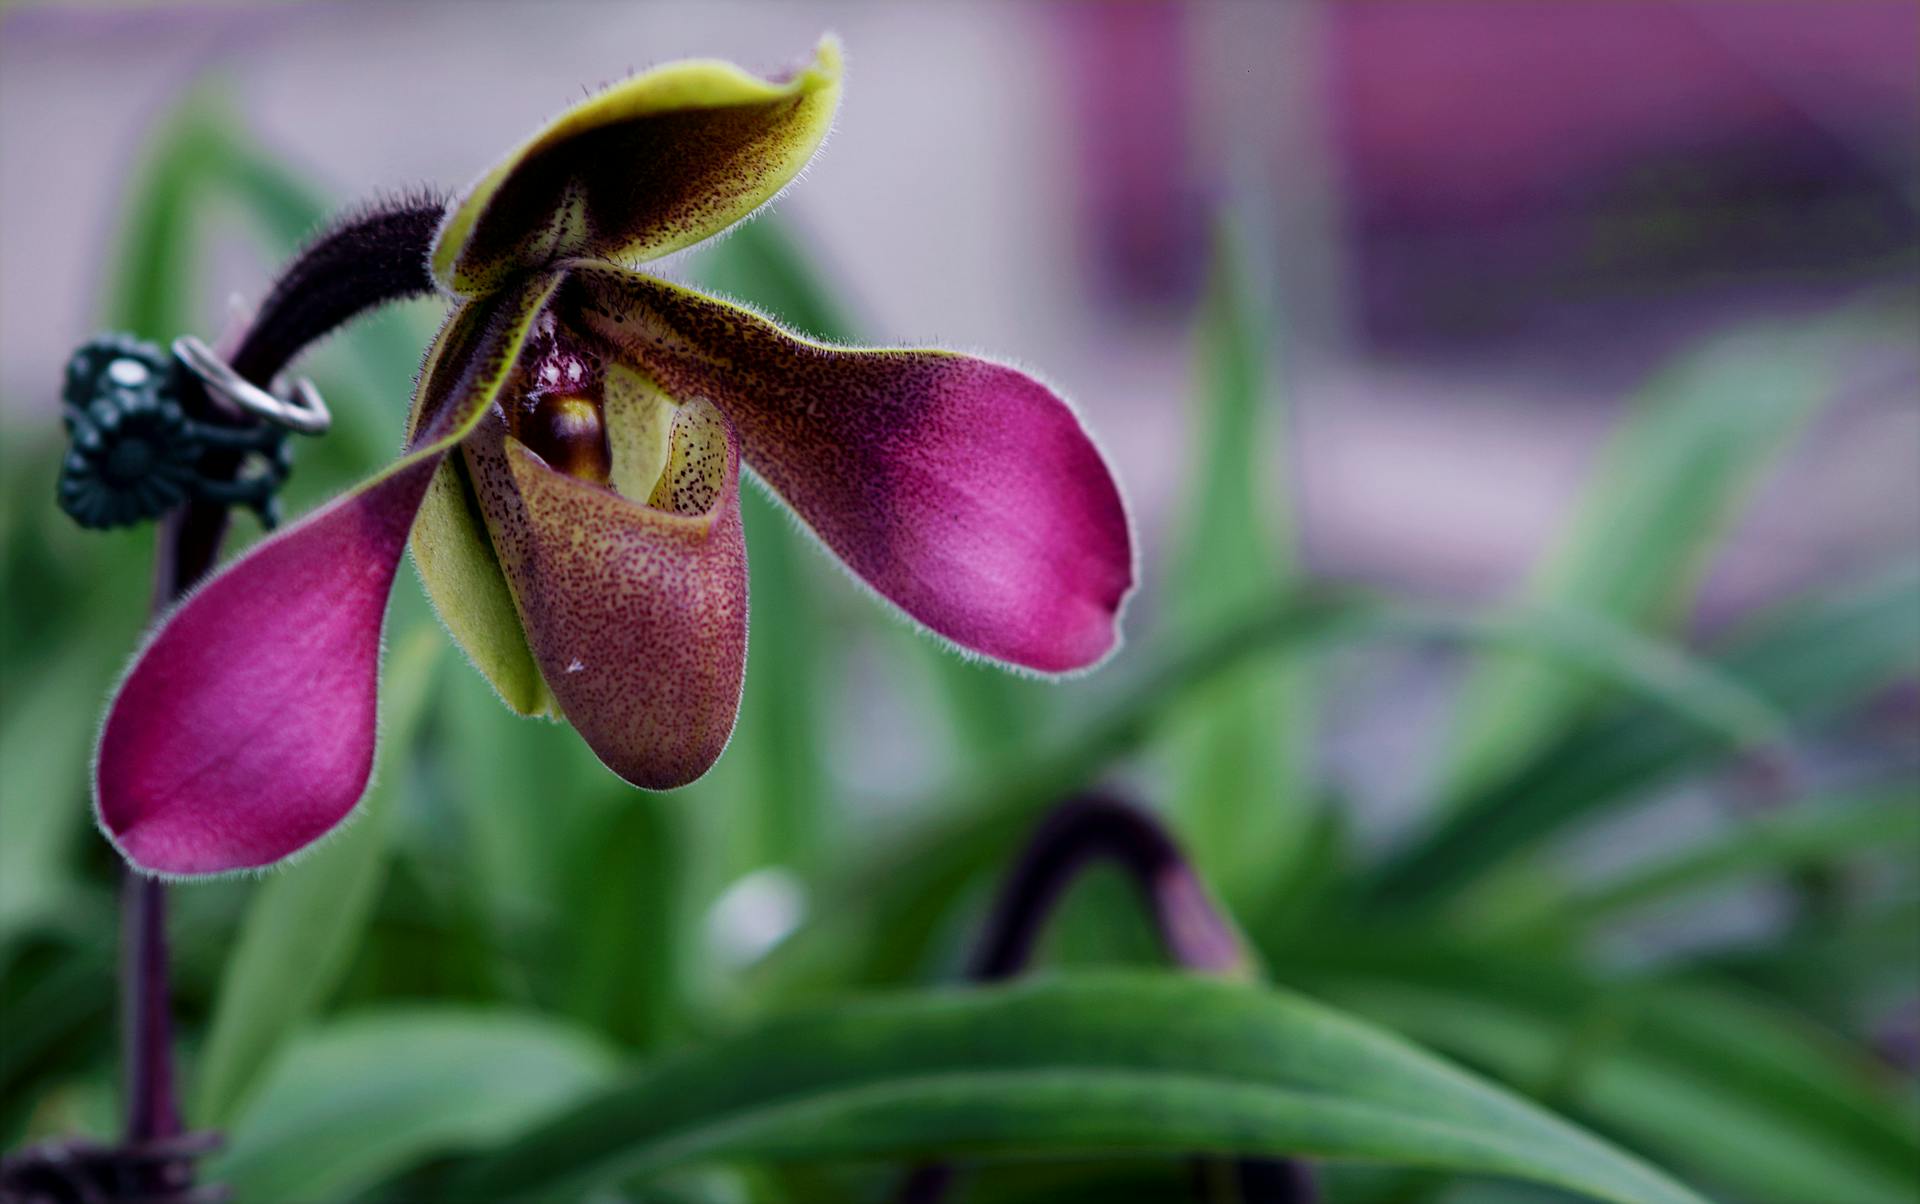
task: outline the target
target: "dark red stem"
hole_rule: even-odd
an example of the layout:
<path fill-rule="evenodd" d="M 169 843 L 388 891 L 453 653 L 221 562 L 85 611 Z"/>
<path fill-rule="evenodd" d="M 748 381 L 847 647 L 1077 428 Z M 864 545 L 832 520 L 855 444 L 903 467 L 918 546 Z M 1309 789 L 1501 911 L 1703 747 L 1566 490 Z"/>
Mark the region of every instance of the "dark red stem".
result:
<path fill-rule="evenodd" d="M 124 985 L 124 1060 L 127 1082 L 125 1134 L 128 1144 L 144 1144 L 177 1136 L 183 1130 L 175 1092 L 171 1036 L 165 884 L 129 871 L 124 879 L 122 903 L 122 981 Z M 185 1186 L 184 1182 L 165 1186 Z"/>
<path fill-rule="evenodd" d="M 358 315 L 386 303 L 426 294 L 435 290 L 427 259 L 446 203 L 440 197 L 425 194 L 351 212 L 314 239 L 283 269 L 248 329 L 226 349 L 239 375 L 264 387 L 311 344 Z M 154 605 L 156 615 L 167 610 L 215 565 L 227 523 L 227 506 L 194 499 L 163 521 L 157 554 Z M 236 423 L 250 419 L 218 405 L 198 389 L 188 389 L 182 400 L 197 416 Z M 227 453 L 205 466 L 212 473 L 237 473 L 242 465 L 239 453 Z"/>
<path fill-rule="evenodd" d="M 1089 793 L 1056 807 L 1036 829 L 1023 856 L 1001 890 L 983 940 L 968 970 L 975 981 L 999 981 L 1024 971 L 1055 908 L 1082 872 L 1104 859 L 1124 870 L 1152 917 L 1167 955 L 1179 966 L 1205 974 L 1237 976 L 1250 968 L 1237 934 L 1216 909 L 1188 860 L 1163 827 L 1146 812 L 1107 796 Z"/>

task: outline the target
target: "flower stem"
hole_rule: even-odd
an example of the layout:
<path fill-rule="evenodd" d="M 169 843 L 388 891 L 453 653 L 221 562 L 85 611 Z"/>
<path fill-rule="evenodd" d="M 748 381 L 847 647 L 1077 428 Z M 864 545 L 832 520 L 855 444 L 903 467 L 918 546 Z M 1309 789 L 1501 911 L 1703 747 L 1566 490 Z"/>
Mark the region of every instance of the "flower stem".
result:
<path fill-rule="evenodd" d="M 426 262 L 445 206 L 441 198 L 424 195 L 366 208 L 340 219 L 312 241 L 284 268 L 246 331 L 222 348 L 238 375 L 264 388 L 310 344 L 357 316 L 387 303 L 431 293 L 435 287 Z M 214 566 L 227 527 L 227 505 L 195 498 L 163 522 L 156 568 L 155 615 L 167 610 Z M 190 388 L 181 400 L 195 416 L 234 424 L 257 421 L 220 404 L 198 388 Z M 213 452 L 204 466 L 211 477 L 235 475 L 242 466 L 244 452 Z"/>
<path fill-rule="evenodd" d="M 350 214 L 314 240 L 285 268 L 248 329 L 224 348 L 239 375 L 264 387 L 313 341 L 368 309 L 433 290 L 426 260 L 445 205 L 438 198 L 423 196 Z M 178 1137 L 183 1130 L 173 1059 L 165 883 L 128 870 L 123 881 L 121 985 L 126 1096 L 125 1147 L 136 1151 Z M 195 500 L 169 514 L 158 529 L 152 610 L 157 620 L 214 568 L 227 525 L 227 506 L 210 500 Z M 192 1186 L 189 1157 L 154 1159 L 139 1171 L 141 1189 L 162 1197 Z M 215 400 L 196 390 L 182 401 L 202 415 L 233 424 L 254 421 L 243 415 L 221 412 Z M 210 471 L 232 477 L 242 466 L 241 452 L 218 452 Z"/>
<path fill-rule="evenodd" d="M 140 1146 L 178 1136 L 183 1129 L 175 1088 L 172 1052 L 165 884 L 128 869 L 122 884 L 123 1032 L 126 1087 L 125 1140 L 129 1146 Z M 151 1190 L 171 1190 L 186 1186 L 186 1168 L 178 1163 L 155 1166 L 153 1175 L 166 1181 L 143 1185 Z"/>
<path fill-rule="evenodd" d="M 1205 887 L 1171 836 L 1148 813 L 1101 794 L 1088 794 L 1070 800 L 1053 810 L 1038 826 L 1018 866 L 1006 881 L 968 974 L 976 981 L 999 981 L 1022 973 L 1057 905 L 1082 872 L 1103 859 L 1113 861 L 1126 873 L 1152 915 L 1164 948 L 1176 965 L 1201 973 L 1234 978 L 1250 976 L 1251 962 L 1231 925 L 1214 906 Z"/>

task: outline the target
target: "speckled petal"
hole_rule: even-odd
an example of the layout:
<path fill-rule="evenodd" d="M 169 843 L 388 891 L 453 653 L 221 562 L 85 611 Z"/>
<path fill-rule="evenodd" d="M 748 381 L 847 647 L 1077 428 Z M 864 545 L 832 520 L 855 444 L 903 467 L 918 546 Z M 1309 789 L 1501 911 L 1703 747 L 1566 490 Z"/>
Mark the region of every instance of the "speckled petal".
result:
<path fill-rule="evenodd" d="M 827 346 L 797 337 L 748 310 L 652 278 L 582 262 L 554 301 L 563 322 L 613 343 L 674 397 L 709 396 L 732 419 L 746 461 L 856 574 L 914 618 L 966 650 L 1042 672 L 1067 672 L 1097 663 L 1117 645 L 1119 612 L 1135 580 L 1127 516 L 1110 471 L 1074 414 L 1051 389 L 1023 372 L 984 359 L 938 350 L 861 350 Z"/>
<path fill-rule="evenodd" d="M 747 572 L 738 501 L 738 456 L 724 418 L 709 402 L 677 407 L 671 424 L 667 465 L 646 504 L 552 469 L 490 417 L 462 450 L 531 647 L 560 710 L 607 766 L 633 785 L 660 790 L 684 785 L 705 773 L 726 746 L 739 706 L 746 652 Z"/>
<path fill-rule="evenodd" d="M 257 545 L 210 580 L 172 613 L 137 658 L 110 706 L 96 758 L 96 809 L 101 828 L 136 868 L 170 876 L 202 875 L 266 866 L 300 851 L 346 819 L 365 790 L 374 754 L 380 641 L 388 595 L 416 510 L 447 452 L 489 405 L 553 282 L 545 279 L 465 308 L 448 322 L 423 387 L 422 422 L 413 451 L 387 472 Z"/>
<path fill-rule="evenodd" d="M 809 66 L 782 80 L 764 81 L 725 61 L 693 60 L 670 63 L 613 85 L 565 112 L 477 182 L 448 214 L 430 260 L 436 280 L 456 293 L 471 294 L 490 289 L 512 272 L 573 255 L 638 262 L 694 244 L 737 222 L 779 192 L 808 162 L 830 127 L 840 91 L 841 57 L 836 39 L 822 39 Z"/>

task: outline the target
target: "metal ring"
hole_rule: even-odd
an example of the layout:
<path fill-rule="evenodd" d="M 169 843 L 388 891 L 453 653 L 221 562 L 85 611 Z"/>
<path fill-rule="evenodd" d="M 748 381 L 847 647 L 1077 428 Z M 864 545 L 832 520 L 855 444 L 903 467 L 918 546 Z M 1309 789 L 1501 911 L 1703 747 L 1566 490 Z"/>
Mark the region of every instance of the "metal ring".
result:
<path fill-rule="evenodd" d="M 244 410 L 301 434 L 316 435 L 326 432 L 331 427 L 331 414 L 311 380 L 302 377 L 293 383 L 290 400 L 283 400 L 242 377 L 197 336 L 181 336 L 171 344 L 174 356 L 216 396 Z"/>

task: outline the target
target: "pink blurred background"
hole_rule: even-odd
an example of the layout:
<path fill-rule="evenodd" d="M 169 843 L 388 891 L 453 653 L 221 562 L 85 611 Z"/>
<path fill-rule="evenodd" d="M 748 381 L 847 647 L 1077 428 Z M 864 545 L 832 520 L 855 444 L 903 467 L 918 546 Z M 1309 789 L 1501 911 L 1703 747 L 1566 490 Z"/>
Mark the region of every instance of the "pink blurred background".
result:
<path fill-rule="evenodd" d="M 1322 572 L 1472 599 L 1509 592 L 1558 531 L 1624 398 L 1666 352 L 1701 334 L 1762 313 L 1810 313 L 1872 287 L 1912 302 L 1920 274 L 1920 7 L 1909 3 L 1643 4 L 1140 4 L 1079 5 L 811 3 L 199 7 L 130 9 L 14 7 L 0 25 L 0 434 L 13 438 L 57 422 L 55 386 L 67 350 L 92 332 L 127 183 L 145 132 L 193 82 L 216 76 L 260 139 L 343 201 L 426 182 L 457 188 L 581 89 L 659 60 L 706 53 L 769 69 L 798 59 L 824 29 L 839 32 L 850 54 L 848 97 L 829 149 L 781 207 L 874 337 L 980 348 L 1039 368 L 1076 398 L 1103 437 L 1139 510 L 1150 564 L 1163 553 L 1173 497 L 1189 461 L 1192 307 L 1206 268 L 1212 214 L 1231 204 L 1267 238 L 1279 311 L 1273 342 L 1290 417 L 1273 461 L 1295 490 L 1311 564 Z M 1845 393 L 1769 481 L 1711 576 L 1709 607 L 1731 607 L 1920 542 L 1920 337 L 1907 328 L 1865 342 Z M 256 296 L 271 269 L 239 238 L 219 265 L 223 287 Z"/>

